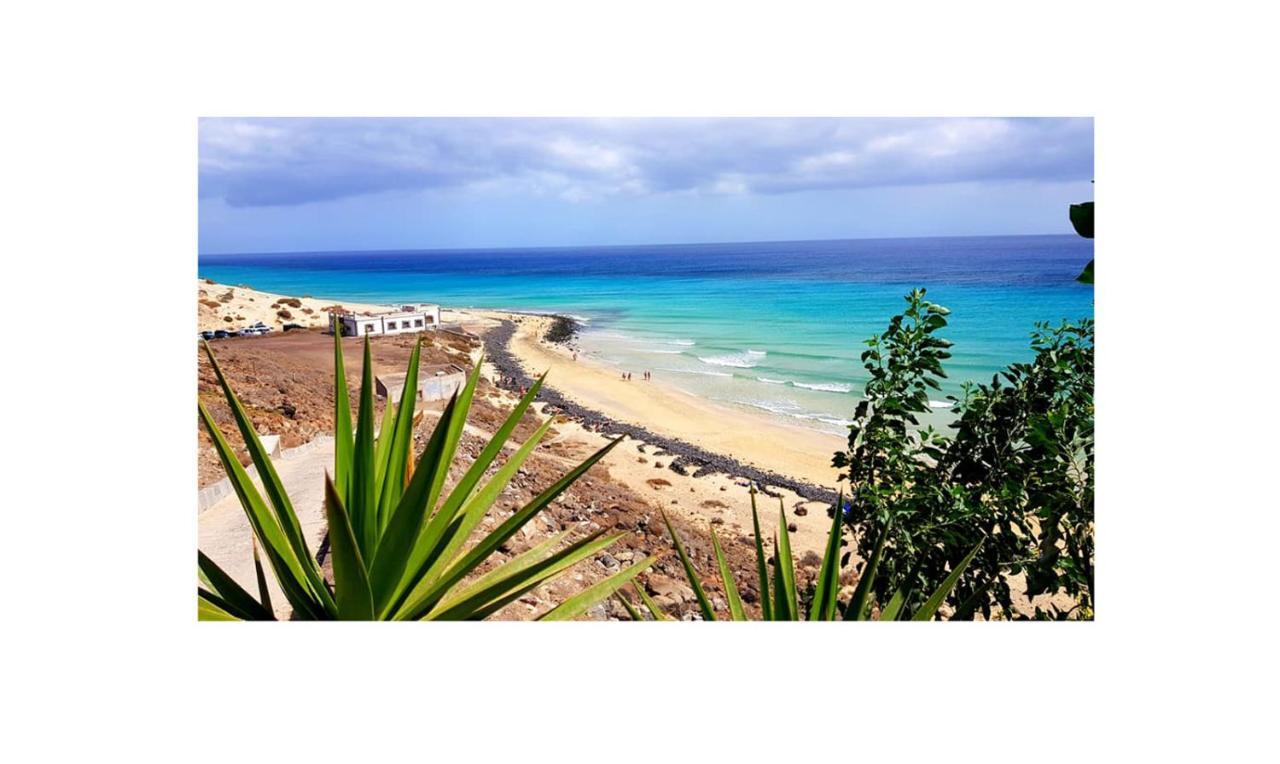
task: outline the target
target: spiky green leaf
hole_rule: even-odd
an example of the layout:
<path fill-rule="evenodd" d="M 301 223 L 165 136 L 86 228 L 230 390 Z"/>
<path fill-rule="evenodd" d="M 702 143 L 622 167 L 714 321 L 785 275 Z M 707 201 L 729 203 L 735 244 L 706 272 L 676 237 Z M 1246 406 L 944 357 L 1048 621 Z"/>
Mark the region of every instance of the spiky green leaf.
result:
<path fill-rule="evenodd" d="M 664 511 L 662 517 L 671 536 L 676 550 L 701 611 L 705 620 L 710 621 L 716 620 L 715 614 L 702 586 L 697 573 L 685 550 L 682 542 Z"/>
<path fill-rule="evenodd" d="M 913 615 L 911 620 L 918 621 L 931 621 L 938 609 L 954 587 L 983 544 L 985 539 L 979 541 L 961 561 L 952 570 L 942 583 Z"/>
<path fill-rule="evenodd" d="M 629 581 L 652 565 L 655 558 L 650 556 L 574 595 L 537 619 L 541 621 L 564 621 L 571 620 L 584 612 L 600 601 L 608 597 Z"/>
<path fill-rule="evenodd" d="M 718 538 L 713 527 L 710 532 L 713 548 L 721 576 L 731 617 L 735 621 L 747 621 L 746 613 L 730 568 L 721 548 Z"/>

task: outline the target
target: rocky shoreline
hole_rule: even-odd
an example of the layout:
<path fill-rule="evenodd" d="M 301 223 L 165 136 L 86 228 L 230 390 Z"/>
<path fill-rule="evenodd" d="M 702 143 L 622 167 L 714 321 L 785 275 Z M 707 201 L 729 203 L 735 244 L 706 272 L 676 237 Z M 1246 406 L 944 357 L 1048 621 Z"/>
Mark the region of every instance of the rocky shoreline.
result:
<path fill-rule="evenodd" d="M 568 399 L 552 387 L 544 384 L 538 398 L 550 410 L 578 421 L 586 428 L 610 436 L 624 435 L 658 449 L 654 456 L 672 456 L 668 468 L 677 474 L 699 476 L 720 472 L 754 481 L 763 493 L 773 496 L 770 487 L 785 488 L 806 499 L 834 505 L 838 498 L 836 493 L 828 489 L 745 464 L 733 458 L 711 452 L 690 443 L 656 434 L 642 427 L 617 421 L 593 409 L 588 408 Z M 501 320 L 500 325 L 487 331 L 483 336 L 486 360 L 495 366 L 500 380 L 515 380 L 505 386 L 518 392 L 521 386 L 530 386 L 534 382 L 507 347 L 517 327 L 511 320 Z"/>

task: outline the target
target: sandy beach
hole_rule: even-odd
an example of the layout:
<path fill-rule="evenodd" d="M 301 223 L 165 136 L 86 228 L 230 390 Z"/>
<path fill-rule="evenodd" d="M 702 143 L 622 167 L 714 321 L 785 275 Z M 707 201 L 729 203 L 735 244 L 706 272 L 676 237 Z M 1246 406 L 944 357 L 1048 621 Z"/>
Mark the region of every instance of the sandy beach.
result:
<path fill-rule="evenodd" d="M 477 311 L 484 318 L 517 320 L 517 330 L 509 347 L 531 375 L 549 371 L 547 383 L 583 405 L 603 411 L 612 417 L 734 457 L 753 465 L 835 490 L 836 471 L 831 466 L 831 455 L 845 445 L 842 438 L 707 401 L 684 391 L 658 377 L 648 381 L 641 379 L 641 370 L 632 370 L 632 380 L 623 381 L 620 371 L 580 354 L 576 360 L 568 348 L 543 340 L 552 318 Z"/>
<path fill-rule="evenodd" d="M 516 331 L 507 347 L 530 375 L 549 371 L 545 384 L 576 402 L 616 420 L 638 425 L 656 434 L 677 439 L 762 469 L 834 491 L 836 472 L 830 465 L 831 455 L 844 445 L 843 438 L 769 420 L 764 416 L 725 407 L 697 397 L 659 379 L 623 381 L 621 371 L 580 356 L 575 361 L 571 350 L 543 339 L 552 317 L 494 311 L 458 310 L 459 321 L 467 330 L 482 334 L 504 321 L 516 323 Z M 676 512 L 695 524 L 722 524 L 739 533 L 751 533 L 750 495 L 745 478 L 720 471 L 698 477 L 670 470 L 671 458 L 652 444 L 638 441 L 624 444 L 605 460 L 611 475 L 648 496 L 669 512 Z M 787 489 L 765 483 L 769 491 L 780 499 L 761 494 L 757 498 L 766 535 L 771 536 L 776 528 L 780 502 L 785 509 L 797 554 L 821 551 L 829 525 L 826 503 L 808 500 Z M 559 424 L 560 439 L 599 448 L 607 438 L 572 421 Z M 487 367 L 491 379 L 498 371 Z"/>

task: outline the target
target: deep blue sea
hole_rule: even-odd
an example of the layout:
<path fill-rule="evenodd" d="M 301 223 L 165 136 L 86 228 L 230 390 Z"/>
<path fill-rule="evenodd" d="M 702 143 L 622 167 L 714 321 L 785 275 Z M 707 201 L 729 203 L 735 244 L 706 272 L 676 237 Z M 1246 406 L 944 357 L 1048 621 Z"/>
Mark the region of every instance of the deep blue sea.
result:
<path fill-rule="evenodd" d="M 374 303 L 437 302 L 446 306 L 570 313 L 587 321 L 580 343 L 586 354 L 636 374 L 650 369 L 656 378 L 728 405 L 766 411 L 790 422 L 841 433 L 867 378 L 858 360 L 867 336 L 883 331 L 889 318 L 905 306 L 903 297 L 913 286 L 927 287 L 930 299 L 951 309 L 950 324 L 942 335 L 955 343 L 947 370 L 950 377 L 935 405 L 944 416 L 946 394 L 956 394 L 963 380 L 986 380 L 1010 362 L 1029 359 L 1028 337 L 1036 322 L 1093 317 L 1093 288 L 1073 280 L 1093 255 L 1092 240 L 1052 235 L 564 248 L 200 255 L 199 276 L 278 293 Z"/>

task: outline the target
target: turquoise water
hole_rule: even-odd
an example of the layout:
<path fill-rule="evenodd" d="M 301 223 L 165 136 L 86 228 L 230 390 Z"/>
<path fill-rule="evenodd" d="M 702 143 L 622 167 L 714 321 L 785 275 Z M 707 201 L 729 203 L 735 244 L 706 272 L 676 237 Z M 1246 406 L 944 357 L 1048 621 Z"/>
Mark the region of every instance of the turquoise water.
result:
<path fill-rule="evenodd" d="M 772 414 L 789 422 L 831 432 L 842 432 L 867 377 L 858 360 L 864 338 L 883 330 L 889 318 L 904 307 L 903 295 L 916 285 L 928 288 L 930 299 L 952 309 L 951 324 L 942 334 L 955 343 L 945 386 L 935 405 L 945 419 L 946 394 L 956 394 L 963 380 L 985 380 L 1011 362 L 1029 359 L 1028 338 L 1035 322 L 1093 317 L 1093 289 L 1073 279 L 1093 255 L 1092 242 L 1073 236 L 1036 236 L 868 240 L 556 249 L 212 255 L 200 256 L 199 276 L 279 293 L 375 303 L 438 302 L 448 306 L 570 313 L 586 321 L 580 341 L 583 353 L 636 375 L 650 369 L 655 378 L 728 405 Z"/>

